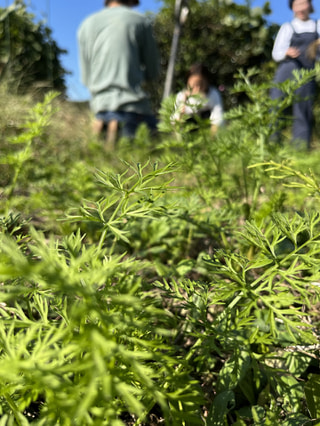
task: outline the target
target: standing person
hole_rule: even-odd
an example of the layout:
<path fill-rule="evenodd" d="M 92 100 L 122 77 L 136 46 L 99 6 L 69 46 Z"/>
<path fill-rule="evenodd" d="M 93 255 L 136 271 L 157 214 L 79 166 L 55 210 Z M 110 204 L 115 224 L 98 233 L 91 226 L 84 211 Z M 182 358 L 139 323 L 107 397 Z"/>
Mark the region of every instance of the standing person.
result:
<path fill-rule="evenodd" d="M 152 31 L 151 25 L 145 17 L 130 8 L 139 4 L 139 0 L 105 0 L 105 8 L 87 17 L 80 26 L 78 32 L 79 55 L 82 80 L 91 93 L 90 106 L 96 118 L 96 130 L 102 130 L 103 124 L 114 123 L 119 124 L 122 136 L 133 137 L 140 123 L 146 123 L 151 130 L 155 130 L 157 125 L 156 117 L 152 114 L 148 97 L 142 87 L 144 81 L 148 82 L 157 79 L 159 72 L 159 62 L 158 49 Z"/>
<path fill-rule="evenodd" d="M 311 0 L 289 0 L 289 6 L 294 14 L 294 19 L 290 22 L 285 23 L 281 26 L 274 43 L 272 54 L 273 59 L 280 64 L 279 65 L 275 75 L 274 82 L 279 83 L 283 82 L 293 77 L 293 71 L 298 70 L 305 69 L 309 70 L 314 68 L 315 61 L 307 56 L 307 50 L 310 44 L 319 38 L 320 30 L 319 21 L 315 21 L 309 18 L 310 14 L 314 12 Z M 308 83 L 299 88 L 296 92 L 297 98 L 293 104 L 293 141 L 294 145 L 298 146 L 302 143 L 306 144 L 307 148 L 310 148 L 313 123 L 313 102 L 316 86 L 314 79 Z M 277 87 L 271 89 L 270 97 L 274 100 L 284 96 L 283 94 Z"/>
<path fill-rule="evenodd" d="M 186 81 L 186 88 L 178 93 L 176 97 L 175 112 L 173 116 L 173 120 L 179 120 L 184 115 L 190 116 L 190 119 L 194 120 L 194 116 L 196 115 L 201 118 L 206 118 L 210 119 L 212 133 L 215 133 L 219 126 L 223 125 L 223 105 L 221 96 L 218 90 L 210 84 L 211 82 L 211 76 L 209 71 L 205 65 L 196 63 L 191 66 L 188 71 Z"/>

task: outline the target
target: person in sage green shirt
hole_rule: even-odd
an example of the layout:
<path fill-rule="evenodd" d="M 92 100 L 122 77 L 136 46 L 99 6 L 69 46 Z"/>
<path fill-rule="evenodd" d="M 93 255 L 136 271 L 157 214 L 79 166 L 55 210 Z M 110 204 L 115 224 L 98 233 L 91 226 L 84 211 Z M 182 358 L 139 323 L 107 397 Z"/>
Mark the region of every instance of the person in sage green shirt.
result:
<path fill-rule="evenodd" d="M 142 83 L 157 79 L 159 72 L 159 56 L 158 49 L 149 20 L 143 15 L 132 10 L 132 7 L 139 4 L 139 0 L 105 0 L 105 8 L 86 18 L 81 24 L 77 32 L 78 40 L 80 66 L 82 82 L 89 90 L 91 95 L 90 106 L 98 122 L 107 124 L 111 121 L 115 121 L 120 124 L 121 136 L 132 137 L 140 124 L 145 122 L 152 131 L 156 129 L 157 121 L 151 110 L 151 106 L 147 95 L 142 87 Z"/>

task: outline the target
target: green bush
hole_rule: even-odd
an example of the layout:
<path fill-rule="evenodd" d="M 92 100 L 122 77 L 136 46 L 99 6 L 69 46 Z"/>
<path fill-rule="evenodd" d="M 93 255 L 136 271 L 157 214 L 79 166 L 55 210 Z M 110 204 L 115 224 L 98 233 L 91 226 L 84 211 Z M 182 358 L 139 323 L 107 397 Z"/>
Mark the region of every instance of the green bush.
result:
<path fill-rule="evenodd" d="M 112 153 L 84 129 L 80 153 L 77 135 L 71 135 L 67 147 L 52 136 L 67 141 L 54 124 L 54 100 L 51 96 L 31 109 L 23 131 L 13 139 L 8 138 L 1 155 L 1 166 L 9 170 L 8 184 L 3 183 L 0 228 L 0 425 L 74 425 L 215 425 L 284 425 L 317 424 L 320 417 L 319 321 L 320 285 L 320 238 L 318 149 L 311 154 L 271 143 L 278 122 L 266 97 L 268 85 L 251 85 L 250 73 L 243 76 L 236 89 L 246 91 L 249 101 L 243 107 L 230 111 L 227 126 L 213 138 L 202 121 L 196 133 L 183 126 L 175 129 L 171 122 L 172 103 L 169 99 L 162 107 L 162 133 L 156 142 L 143 128 L 131 144 L 136 151 L 128 150 L 128 141 L 122 140 Z M 297 81 L 283 85 L 290 95 L 278 112 L 292 100 L 294 88 L 311 75 L 301 75 Z"/>

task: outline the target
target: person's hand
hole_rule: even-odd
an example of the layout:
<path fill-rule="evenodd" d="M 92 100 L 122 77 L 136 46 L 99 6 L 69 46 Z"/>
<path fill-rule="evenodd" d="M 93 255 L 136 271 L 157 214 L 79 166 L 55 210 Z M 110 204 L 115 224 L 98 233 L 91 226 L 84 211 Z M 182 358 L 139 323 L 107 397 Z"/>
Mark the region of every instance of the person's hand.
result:
<path fill-rule="evenodd" d="M 318 55 L 319 57 L 320 51 L 319 49 L 320 45 L 320 38 L 318 38 L 318 39 L 312 42 L 308 47 L 306 53 L 307 58 L 311 60 L 319 60 Z"/>
<path fill-rule="evenodd" d="M 211 135 L 212 136 L 213 136 L 217 133 L 218 129 L 218 126 L 214 124 L 212 124 L 210 129 Z"/>
<path fill-rule="evenodd" d="M 300 50 L 295 47 L 289 47 L 286 53 L 286 56 L 292 58 L 296 58 L 300 56 Z"/>

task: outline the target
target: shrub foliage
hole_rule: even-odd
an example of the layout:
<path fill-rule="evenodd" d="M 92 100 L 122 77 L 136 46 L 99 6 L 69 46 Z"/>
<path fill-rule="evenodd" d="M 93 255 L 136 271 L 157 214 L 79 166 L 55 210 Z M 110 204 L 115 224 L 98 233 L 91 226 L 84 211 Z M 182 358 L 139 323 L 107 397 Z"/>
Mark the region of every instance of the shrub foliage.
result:
<path fill-rule="evenodd" d="M 53 89 L 62 92 L 66 91 L 65 78 L 67 72 L 62 66 L 60 58 L 66 51 L 60 48 L 52 38 L 52 31 L 42 22 L 35 22 L 33 15 L 27 12 L 27 7 L 24 0 L 15 0 L 11 6 L 4 8 L 0 8 L 0 81 L 6 81 L 12 91 L 16 93 L 23 93 L 30 91 L 43 93 Z"/>
<path fill-rule="evenodd" d="M 0 397 L 1 425 L 26 424 L 150 425 L 157 424 L 180 425 L 317 424 L 320 418 L 319 321 L 320 270 L 319 151 L 316 147 L 312 154 L 294 151 L 287 142 L 282 147 L 272 143 L 272 135 L 279 123 L 267 98 L 268 85 L 252 84 L 252 73 L 241 76 L 235 90 L 245 90 L 249 101 L 228 113 L 228 125 L 213 138 L 203 120 L 193 132 L 186 124 L 171 122 L 172 100 L 168 99 L 161 109 L 161 134 L 156 141 L 142 127 L 134 141 L 120 140 L 114 151 L 110 151 L 87 130 L 67 136 L 57 125 L 58 108 L 68 108 L 52 94 L 31 109 L 22 126 L 2 143 L 1 166 L 7 177 L 1 184 L 0 259 Z M 279 115 L 292 100 L 295 88 L 313 75 L 307 72 L 282 86 L 291 96 L 276 110 Z"/>

